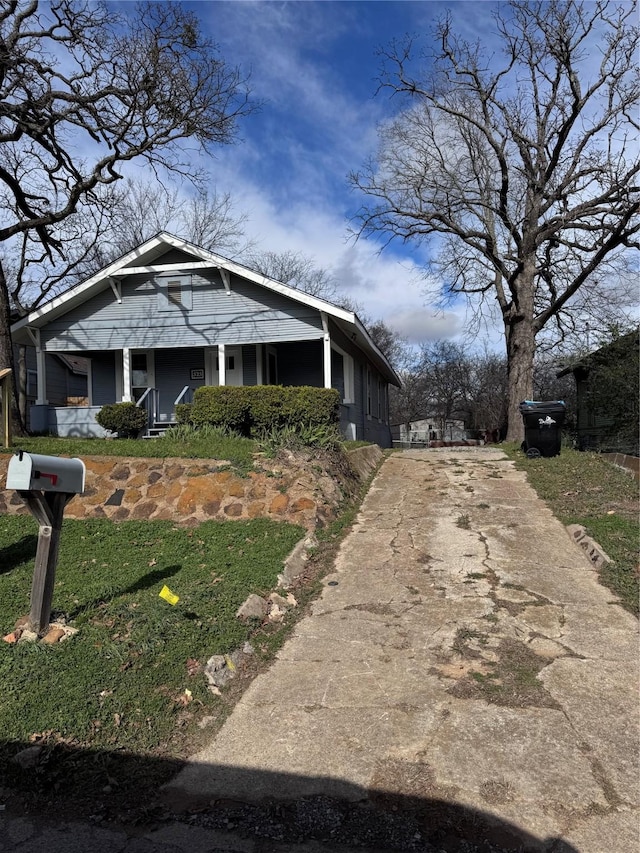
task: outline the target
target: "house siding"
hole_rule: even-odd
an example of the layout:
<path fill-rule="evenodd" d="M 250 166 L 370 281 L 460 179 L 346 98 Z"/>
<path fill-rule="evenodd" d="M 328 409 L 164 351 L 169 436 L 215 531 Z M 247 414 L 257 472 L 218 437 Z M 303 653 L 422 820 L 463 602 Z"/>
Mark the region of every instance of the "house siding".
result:
<path fill-rule="evenodd" d="M 243 384 L 246 386 L 253 386 L 257 385 L 257 362 L 256 347 L 252 345 L 242 347 Z"/>
<path fill-rule="evenodd" d="M 354 400 L 352 404 L 343 408 L 342 418 L 343 424 L 347 422 L 355 424 L 356 439 L 373 442 L 383 447 L 391 447 L 391 435 L 388 410 L 388 382 L 356 345 L 344 335 L 335 324 L 330 323 L 330 332 L 332 340 L 342 350 L 352 357 L 354 361 Z M 372 398 L 371 402 L 372 412 L 369 417 L 367 409 L 368 385 L 367 370 L 371 381 Z"/>
<path fill-rule="evenodd" d="M 116 392 L 115 369 L 115 364 L 116 358 L 115 353 L 109 352 L 103 353 L 89 353 L 88 355 L 91 359 L 92 402 L 93 406 L 101 406 L 111 404 L 117 401 Z"/>
<path fill-rule="evenodd" d="M 322 326 L 319 312 L 308 306 L 293 302 L 281 294 L 263 289 L 252 283 L 233 276 L 231 293 L 227 293 L 218 274 L 213 271 L 190 275 L 192 307 L 189 311 L 175 304 L 164 310 L 160 307 L 161 277 L 133 276 L 122 280 L 122 302 L 118 303 L 110 287 L 51 322 L 41 333 L 43 346 L 49 351 L 81 351 L 87 349 L 113 350 L 131 346 L 134 339 L 136 348 L 187 348 L 200 345 L 241 344 L 312 339 L 322 337 Z"/>
<path fill-rule="evenodd" d="M 68 398 L 87 397 L 87 375 L 74 374 L 56 358 L 46 358 L 46 396 L 50 405 L 59 406 L 66 406 Z"/>
<path fill-rule="evenodd" d="M 191 380 L 190 375 L 191 369 L 205 370 L 204 348 L 184 348 L 171 350 L 163 349 L 155 350 L 154 354 L 155 366 L 155 386 L 160 389 L 158 404 L 158 413 L 161 421 L 172 421 L 175 410 L 175 401 L 186 385 L 193 389 L 205 385 L 204 380 Z"/>

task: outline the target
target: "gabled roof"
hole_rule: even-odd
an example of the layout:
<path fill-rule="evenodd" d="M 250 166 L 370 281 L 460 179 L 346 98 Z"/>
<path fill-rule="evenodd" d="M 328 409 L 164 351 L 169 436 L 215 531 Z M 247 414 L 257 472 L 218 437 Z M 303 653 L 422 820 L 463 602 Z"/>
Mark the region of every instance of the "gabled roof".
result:
<path fill-rule="evenodd" d="M 235 261 L 230 260 L 166 232 L 161 232 L 111 263 L 89 278 L 52 299 L 12 325 L 12 334 L 26 328 L 38 329 L 129 275 L 144 273 L 153 274 L 168 269 L 178 268 L 182 270 L 217 269 L 223 273 L 223 281 L 226 273 L 233 274 L 264 288 L 281 294 L 292 300 L 318 310 L 334 320 L 372 360 L 391 383 L 400 386 L 400 380 L 386 358 L 373 341 L 356 314 L 257 272 Z M 155 262 L 170 249 L 176 249 L 190 256 L 194 260 L 164 265 Z"/>

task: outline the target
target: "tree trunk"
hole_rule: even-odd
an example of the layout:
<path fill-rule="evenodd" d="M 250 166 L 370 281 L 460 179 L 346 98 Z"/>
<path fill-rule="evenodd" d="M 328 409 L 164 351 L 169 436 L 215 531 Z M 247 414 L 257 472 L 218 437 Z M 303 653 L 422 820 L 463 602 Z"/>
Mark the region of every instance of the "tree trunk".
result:
<path fill-rule="evenodd" d="M 17 380 L 10 329 L 11 321 L 9 297 L 3 269 L 0 262 L 0 369 L 7 368 L 12 369 L 12 404 L 14 421 L 18 420 L 16 434 L 25 434 L 25 428 L 19 413 L 18 403 Z"/>
<path fill-rule="evenodd" d="M 534 359 L 536 346 L 534 329 L 531 321 L 521 317 L 517 317 L 507 324 L 505 329 L 507 348 L 508 380 L 508 427 L 506 440 L 521 443 L 524 439 L 524 424 L 522 416 L 519 410 L 519 405 L 523 400 L 532 400 L 533 390 L 533 379 Z"/>
<path fill-rule="evenodd" d="M 17 371 L 18 412 L 21 423 L 27 424 L 27 394 L 28 376 L 26 346 L 20 345 L 18 349 L 18 358 L 16 367 Z"/>

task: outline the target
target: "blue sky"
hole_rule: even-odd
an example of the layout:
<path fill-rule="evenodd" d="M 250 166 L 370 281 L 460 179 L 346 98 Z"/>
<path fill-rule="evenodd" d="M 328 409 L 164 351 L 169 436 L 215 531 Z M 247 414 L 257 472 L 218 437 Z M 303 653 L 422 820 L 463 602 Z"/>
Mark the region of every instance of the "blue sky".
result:
<path fill-rule="evenodd" d="M 219 150 L 209 170 L 218 190 L 231 192 L 238 212 L 248 213 L 247 230 L 263 249 L 301 251 L 335 274 L 344 292 L 361 305 L 371 319 L 381 318 L 415 343 L 461 335 L 465 326 L 464 303 L 439 312 L 426 302 L 420 277 L 426 249 L 416 246 L 394 246 L 379 254 L 375 242 L 347 240 L 348 222 L 364 199 L 348 188 L 347 173 L 360 168 L 377 145 L 377 125 L 403 106 L 383 92 L 375 96 L 380 65 L 377 49 L 406 34 L 427 35 L 438 18 L 450 9 L 456 28 L 472 39 L 491 29 L 492 2 L 371 2 L 364 0 L 305 2 L 203 0 L 185 4 L 199 16 L 207 33 L 216 41 L 225 60 L 251 74 L 251 90 L 263 109 L 241 122 L 239 144 Z"/>

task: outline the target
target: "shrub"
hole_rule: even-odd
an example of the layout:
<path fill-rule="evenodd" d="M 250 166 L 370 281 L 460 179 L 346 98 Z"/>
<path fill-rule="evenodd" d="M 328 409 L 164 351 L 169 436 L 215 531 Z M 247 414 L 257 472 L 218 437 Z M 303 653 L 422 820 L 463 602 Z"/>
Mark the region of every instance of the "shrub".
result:
<path fill-rule="evenodd" d="M 265 431 L 259 439 L 259 447 L 266 456 L 273 457 L 280 449 L 296 450 L 306 447 L 313 447 L 325 450 L 337 450 L 343 446 L 340 434 L 336 426 L 331 424 L 313 426 L 303 425 L 293 426 L 289 425 Z"/>
<path fill-rule="evenodd" d="M 147 425 L 148 420 L 147 411 L 137 406 L 132 402 L 123 402 L 103 406 L 96 416 L 97 423 L 103 428 L 124 438 L 136 438 L 141 430 Z"/>
<path fill-rule="evenodd" d="M 177 404 L 175 408 L 176 416 L 176 420 L 178 424 L 190 424 L 191 420 L 192 410 L 193 404 L 189 403 L 183 403 L 181 404 Z"/>
<path fill-rule="evenodd" d="M 245 392 L 245 388 L 228 386 L 202 386 L 195 390 L 191 413 L 191 423 L 198 427 L 208 424 L 237 432 L 248 437 L 250 433 L 248 405 Z"/>
<path fill-rule="evenodd" d="M 188 415 L 190 422 L 197 426 L 210 424 L 236 431 L 245 436 L 262 435 L 268 431 L 291 427 L 295 428 L 337 425 L 339 418 L 339 395 L 336 390 L 303 386 L 299 387 L 264 386 L 226 387 L 202 387 L 197 389 L 194 395 L 194 402 Z"/>

